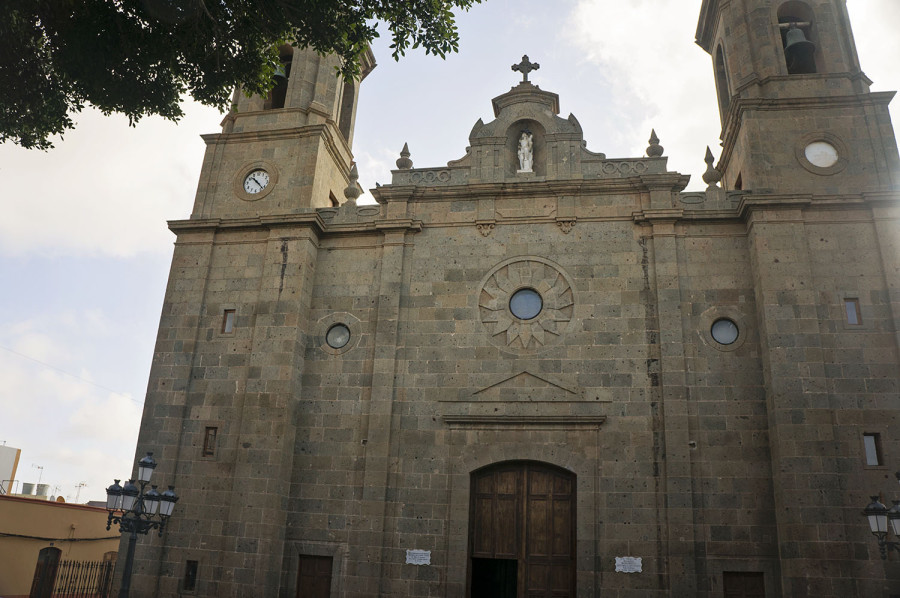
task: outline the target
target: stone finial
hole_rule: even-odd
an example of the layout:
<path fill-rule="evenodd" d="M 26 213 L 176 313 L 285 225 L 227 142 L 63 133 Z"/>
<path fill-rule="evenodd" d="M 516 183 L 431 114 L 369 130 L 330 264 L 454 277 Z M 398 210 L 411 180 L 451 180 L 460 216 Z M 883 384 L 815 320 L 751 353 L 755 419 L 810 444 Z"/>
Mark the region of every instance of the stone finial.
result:
<path fill-rule="evenodd" d="M 413 164 L 409 157 L 411 155 L 406 142 L 404 145 L 400 153 L 400 158 L 396 162 L 397 168 L 402 170 L 406 170 L 412 168 Z"/>
<path fill-rule="evenodd" d="M 707 183 L 709 188 L 715 188 L 722 179 L 722 174 L 713 167 L 714 158 L 709 145 L 706 150 L 705 161 L 707 165 L 707 169 L 702 176 L 703 181 Z"/>
<path fill-rule="evenodd" d="M 344 194 L 347 200 L 346 203 L 352 205 L 356 205 L 357 198 L 361 195 L 361 191 L 357 182 L 359 177 L 356 163 L 354 161 L 349 174 L 349 185 L 344 189 Z"/>
<path fill-rule="evenodd" d="M 529 82 L 528 78 L 528 74 L 532 71 L 539 69 L 540 65 L 537 63 L 531 63 L 527 55 L 523 55 L 522 60 L 519 64 L 512 65 L 511 70 L 522 73 L 523 77 L 522 83 L 526 83 Z"/>
<path fill-rule="evenodd" d="M 663 155 L 664 149 L 659 143 L 659 139 L 656 134 L 654 129 L 651 130 L 651 135 L 648 141 L 649 145 L 646 150 L 647 156 L 652 158 L 659 157 Z"/>

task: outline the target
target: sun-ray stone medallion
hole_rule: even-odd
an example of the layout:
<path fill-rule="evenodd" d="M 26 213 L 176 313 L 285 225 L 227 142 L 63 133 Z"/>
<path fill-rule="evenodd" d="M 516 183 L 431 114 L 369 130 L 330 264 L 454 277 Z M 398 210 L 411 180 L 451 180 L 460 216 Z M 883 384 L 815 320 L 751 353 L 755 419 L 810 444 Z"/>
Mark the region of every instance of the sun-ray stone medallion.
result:
<path fill-rule="evenodd" d="M 492 269 L 483 282 L 479 292 L 479 315 L 493 343 L 505 349 L 520 352 L 535 352 L 557 343 L 568 330 L 572 320 L 574 309 L 574 295 L 572 282 L 559 266 L 543 258 L 530 256 L 508 259 Z"/>

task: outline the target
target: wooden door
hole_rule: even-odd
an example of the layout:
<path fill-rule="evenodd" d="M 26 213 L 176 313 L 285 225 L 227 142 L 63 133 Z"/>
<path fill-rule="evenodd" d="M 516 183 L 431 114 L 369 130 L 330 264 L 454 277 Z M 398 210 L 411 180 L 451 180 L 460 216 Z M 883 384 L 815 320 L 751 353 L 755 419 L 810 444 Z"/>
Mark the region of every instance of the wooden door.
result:
<path fill-rule="evenodd" d="M 57 570 L 60 562 L 61 550 L 53 547 L 48 547 L 40 550 L 37 561 L 32 587 L 29 596 L 32 598 L 50 598 L 54 590 L 56 580 Z"/>
<path fill-rule="evenodd" d="M 297 585 L 297 598 L 330 598 L 331 592 L 332 566 L 332 556 L 318 556 L 300 555 Z"/>
<path fill-rule="evenodd" d="M 532 462 L 506 462 L 473 473 L 470 512 L 469 598 L 565 598 L 574 596 L 575 546 L 575 475 L 569 472 L 546 464 Z"/>

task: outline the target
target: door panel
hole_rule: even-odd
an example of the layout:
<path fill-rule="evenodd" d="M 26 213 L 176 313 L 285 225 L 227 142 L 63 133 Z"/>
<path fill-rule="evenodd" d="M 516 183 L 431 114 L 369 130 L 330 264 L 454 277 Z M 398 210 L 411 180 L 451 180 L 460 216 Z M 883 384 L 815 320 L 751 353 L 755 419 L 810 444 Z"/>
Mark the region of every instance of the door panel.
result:
<path fill-rule="evenodd" d="M 333 559 L 329 556 L 320 556 L 300 555 L 297 588 L 297 598 L 330 598 L 331 592 L 332 569 Z"/>
<path fill-rule="evenodd" d="M 473 598 L 490 595 L 491 591 L 501 592 L 495 581 L 501 577 L 509 583 L 514 570 L 516 578 L 514 595 L 518 598 L 564 598 L 574 596 L 575 544 L 574 474 L 554 466 L 533 462 L 506 462 L 472 473 L 473 493 L 470 506 L 470 539 L 469 596 Z M 501 563 L 501 558 L 504 563 L 516 562 L 515 570 Z M 509 591 L 509 585 L 502 585 L 503 592 Z"/>

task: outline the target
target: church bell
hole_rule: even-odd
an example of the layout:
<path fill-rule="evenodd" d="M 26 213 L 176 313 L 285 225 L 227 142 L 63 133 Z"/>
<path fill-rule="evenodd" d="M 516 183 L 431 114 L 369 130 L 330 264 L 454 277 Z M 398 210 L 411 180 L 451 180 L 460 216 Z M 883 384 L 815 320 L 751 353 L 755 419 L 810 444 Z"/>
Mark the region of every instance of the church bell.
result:
<path fill-rule="evenodd" d="M 796 24 L 792 23 L 786 34 L 784 50 L 789 73 L 792 74 L 807 74 L 816 72 L 814 56 L 815 48 L 815 44 L 807 39 L 802 29 L 798 28 Z"/>

